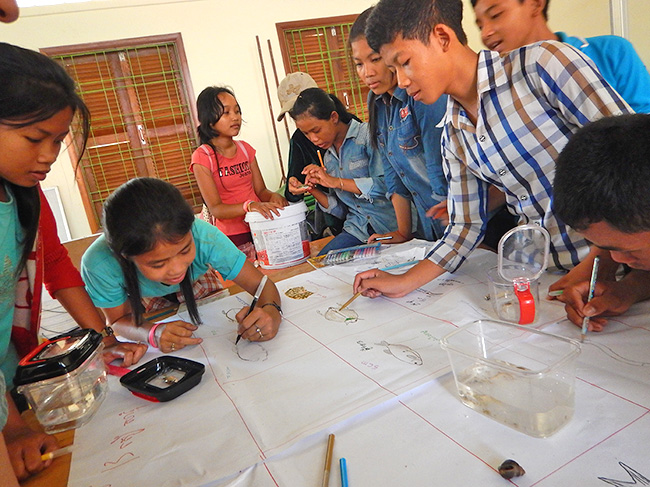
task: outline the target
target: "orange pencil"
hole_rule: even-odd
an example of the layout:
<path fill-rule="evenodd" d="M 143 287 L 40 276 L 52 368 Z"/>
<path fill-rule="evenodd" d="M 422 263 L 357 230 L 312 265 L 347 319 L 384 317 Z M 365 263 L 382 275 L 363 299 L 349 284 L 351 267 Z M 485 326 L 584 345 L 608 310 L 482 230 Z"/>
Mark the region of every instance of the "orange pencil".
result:
<path fill-rule="evenodd" d="M 325 168 L 322 156 L 319 150 L 317 151 L 321 167 L 324 169 L 326 169 Z"/>

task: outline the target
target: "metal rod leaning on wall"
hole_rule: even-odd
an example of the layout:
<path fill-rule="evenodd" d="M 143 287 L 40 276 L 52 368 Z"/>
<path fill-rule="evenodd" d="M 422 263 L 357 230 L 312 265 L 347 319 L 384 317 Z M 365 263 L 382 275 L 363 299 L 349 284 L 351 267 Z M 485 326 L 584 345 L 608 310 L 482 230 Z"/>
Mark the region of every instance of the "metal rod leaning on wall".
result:
<path fill-rule="evenodd" d="M 279 159 L 279 163 L 281 171 L 282 177 L 280 184 L 281 187 L 286 181 L 286 176 L 284 168 L 283 163 L 278 136 L 275 123 L 275 117 L 273 111 L 269 89 L 263 58 L 259 36 L 256 35 L 256 40 L 260 62 L 267 98 L 268 105 L 270 113 L 273 131 L 277 150 Z"/>
<path fill-rule="evenodd" d="M 278 77 L 272 48 L 270 39 L 267 39 L 268 46 L 272 67 L 273 72 L 276 86 L 276 89 L 279 85 L 279 81 Z M 287 138 L 290 142 L 291 138 L 286 115 L 283 119 L 284 124 Z"/>

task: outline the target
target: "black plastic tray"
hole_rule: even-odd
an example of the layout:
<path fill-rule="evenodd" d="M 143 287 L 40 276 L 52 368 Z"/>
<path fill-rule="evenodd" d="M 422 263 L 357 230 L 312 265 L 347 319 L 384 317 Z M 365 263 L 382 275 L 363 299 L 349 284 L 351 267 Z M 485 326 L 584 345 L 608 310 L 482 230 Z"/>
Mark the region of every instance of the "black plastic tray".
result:
<path fill-rule="evenodd" d="M 120 382 L 135 395 L 151 401 L 162 402 L 171 400 L 188 391 L 200 382 L 205 369 L 203 364 L 190 360 L 173 356 L 162 356 L 148 362 L 121 377 Z"/>

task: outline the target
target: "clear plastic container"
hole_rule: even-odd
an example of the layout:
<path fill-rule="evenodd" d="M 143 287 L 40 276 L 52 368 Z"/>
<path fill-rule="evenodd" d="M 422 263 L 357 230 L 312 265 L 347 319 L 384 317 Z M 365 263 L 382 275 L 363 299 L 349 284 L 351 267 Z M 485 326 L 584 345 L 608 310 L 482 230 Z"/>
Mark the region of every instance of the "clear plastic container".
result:
<path fill-rule="evenodd" d="M 575 402 L 575 361 L 580 351 L 580 345 L 577 341 L 529 328 L 502 322 L 480 320 L 457 329 L 440 340 L 441 345 L 448 353 L 460 399 L 467 406 L 503 424 L 534 437 L 548 437 L 555 433 L 573 417 Z"/>
<path fill-rule="evenodd" d="M 487 272 L 490 297 L 494 310 L 498 318 L 504 321 L 517 324 L 530 324 L 536 321 L 538 314 L 537 309 L 539 305 L 539 280 L 536 279 L 531 281 L 525 279 L 515 282 L 503 278 L 499 273 L 499 268 L 495 267 Z"/>
<path fill-rule="evenodd" d="M 101 335 L 91 330 L 81 330 L 46 342 L 21 361 L 14 381 L 17 386 L 17 391 L 25 396 L 36 416 L 46 432 L 53 433 L 79 427 L 89 421 L 105 398 L 108 387 L 105 364 L 102 355 L 103 347 Z"/>

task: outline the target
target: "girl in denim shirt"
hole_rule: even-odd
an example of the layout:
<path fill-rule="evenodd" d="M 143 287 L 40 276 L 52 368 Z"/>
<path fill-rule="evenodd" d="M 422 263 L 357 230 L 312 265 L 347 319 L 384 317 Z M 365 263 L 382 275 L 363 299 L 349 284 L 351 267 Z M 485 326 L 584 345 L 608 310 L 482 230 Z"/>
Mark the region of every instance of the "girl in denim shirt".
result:
<path fill-rule="evenodd" d="M 380 54 L 369 47 L 363 30 L 374 7 L 370 7 L 359 15 L 351 29 L 349 37 L 352 59 L 360 79 L 370 90 L 368 101 L 370 131 L 372 144 L 378 147 L 383 157 L 386 183 L 391 200 L 401 199 L 415 207 L 418 216 L 416 236 L 431 241 L 441 238 L 447 224 L 445 212 L 432 210 L 435 206 L 446 202 L 447 182 L 443 173 L 440 140 L 442 128 L 438 126 L 445 113 L 447 97 L 443 96 L 431 106 L 415 101 L 402 89 L 397 86 L 396 76 L 385 64 Z M 392 235 L 391 243 L 398 243 L 402 241 L 398 235 Z"/>
<path fill-rule="evenodd" d="M 329 95 L 319 88 L 310 88 L 301 92 L 289 114 L 295 121 L 296 125 L 314 144 L 324 151 L 323 166 L 311 164 L 302 171 L 306 176 L 304 186 L 295 178 L 289 179 L 289 189 L 294 194 L 311 193 L 326 212 L 345 220 L 342 232 L 321 250 L 321 255 L 333 250 L 363 244 L 375 233 L 388 233 L 397 231 L 410 239 L 410 206 L 394 206 L 386 197 L 387 190 L 384 180 L 383 165 L 380 155 L 370 142 L 368 124 L 357 122 L 334 95 Z M 316 184 L 334 190 L 328 195 L 317 189 Z"/>

